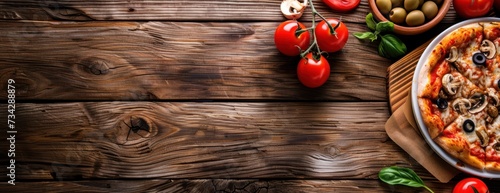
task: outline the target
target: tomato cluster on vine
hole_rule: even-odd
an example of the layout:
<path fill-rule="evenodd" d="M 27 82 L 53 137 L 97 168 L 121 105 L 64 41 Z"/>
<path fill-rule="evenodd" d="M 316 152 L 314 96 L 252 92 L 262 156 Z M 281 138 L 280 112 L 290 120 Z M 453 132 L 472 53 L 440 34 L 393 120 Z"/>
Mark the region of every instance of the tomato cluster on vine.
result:
<path fill-rule="evenodd" d="M 312 26 L 308 28 L 303 24 L 296 20 L 288 20 L 281 23 L 276 29 L 274 36 L 274 41 L 277 49 L 283 54 L 289 56 L 300 56 L 301 58 L 297 67 L 297 75 L 300 82 L 305 86 L 311 88 L 319 87 L 327 81 L 330 75 L 330 65 L 328 61 L 323 55 L 325 53 L 332 53 L 341 50 L 345 45 L 348 39 L 349 34 L 348 29 L 343 22 L 337 19 L 325 18 L 315 10 L 311 0 L 309 2 L 313 15 Z M 316 26 L 316 16 L 320 16 L 321 20 Z"/>

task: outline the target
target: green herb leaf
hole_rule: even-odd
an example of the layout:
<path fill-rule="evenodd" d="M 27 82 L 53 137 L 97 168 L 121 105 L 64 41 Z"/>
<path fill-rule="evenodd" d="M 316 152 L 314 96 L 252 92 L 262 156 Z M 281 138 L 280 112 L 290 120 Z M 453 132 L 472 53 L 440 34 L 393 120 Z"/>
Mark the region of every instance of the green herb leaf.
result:
<path fill-rule="evenodd" d="M 390 184 L 391 185 L 404 185 L 412 187 L 421 187 L 425 186 L 423 180 L 412 170 L 411 169 L 394 166 L 390 167 L 384 168 L 379 172 L 379 178 L 386 183 Z"/>
<path fill-rule="evenodd" d="M 372 42 L 377 39 L 377 35 L 372 32 L 355 32 L 353 35 L 357 38 L 363 40 L 368 39 L 372 41 Z"/>
<path fill-rule="evenodd" d="M 384 21 L 386 22 L 381 22 L 376 24 L 376 31 L 381 32 L 379 33 L 388 32 L 392 32 L 394 29 L 394 23 L 393 23 L 389 21 Z"/>
<path fill-rule="evenodd" d="M 432 192 L 424 183 L 422 179 L 412 170 L 408 168 L 399 167 L 395 166 L 391 166 L 393 167 L 388 167 L 384 168 L 380 171 L 378 175 L 381 180 L 386 183 L 392 185 L 403 185 L 413 187 L 421 187 L 425 188 L 431 192 Z"/>
<path fill-rule="evenodd" d="M 370 30 L 375 31 L 376 29 L 376 24 L 377 24 L 373 17 L 372 13 L 368 13 L 366 17 L 365 16 L 366 23 L 368 27 Z"/>
<path fill-rule="evenodd" d="M 384 57 L 392 59 L 396 59 L 401 57 L 405 55 L 407 51 L 407 48 L 405 44 L 398 38 L 394 35 L 392 34 L 386 34 L 382 36 L 381 37 L 381 41 L 378 48 L 379 54 L 380 55 Z"/>

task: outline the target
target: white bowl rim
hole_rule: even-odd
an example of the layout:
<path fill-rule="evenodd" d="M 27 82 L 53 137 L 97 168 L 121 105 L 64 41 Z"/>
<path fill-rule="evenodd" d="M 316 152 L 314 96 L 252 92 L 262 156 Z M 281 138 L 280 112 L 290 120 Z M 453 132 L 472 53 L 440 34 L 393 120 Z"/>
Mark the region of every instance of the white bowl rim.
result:
<path fill-rule="evenodd" d="M 434 48 L 443 38 L 454 30 L 466 25 L 477 22 L 500 22 L 500 18 L 492 17 L 482 17 L 480 18 L 476 18 L 463 21 L 453 25 L 439 34 L 427 47 L 424 51 L 419 60 L 416 67 L 412 81 L 411 94 L 411 104 L 413 113 L 418 126 L 425 140 L 434 151 L 444 160 L 451 165 L 463 172 L 477 176 L 485 178 L 496 178 L 500 179 L 500 172 L 488 171 L 470 166 L 466 164 L 463 166 L 457 166 L 457 162 L 462 162 L 451 156 L 432 140 L 424 123 L 421 115 L 417 100 L 418 82 L 418 73 L 422 67 L 426 62 L 426 60 Z"/>

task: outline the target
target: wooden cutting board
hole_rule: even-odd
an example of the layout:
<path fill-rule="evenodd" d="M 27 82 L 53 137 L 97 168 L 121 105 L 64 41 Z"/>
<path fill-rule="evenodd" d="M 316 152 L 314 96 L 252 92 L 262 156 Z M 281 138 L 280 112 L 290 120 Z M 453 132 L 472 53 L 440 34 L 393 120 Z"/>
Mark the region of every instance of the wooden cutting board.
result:
<path fill-rule="evenodd" d="M 400 107 L 405 101 L 409 91 L 416 66 L 420 57 L 427 46 L 432 40 L 431 39 L 408 54 L 396 62 L 391 65 L 387 70 L 387 89 L 391 113 Z"/>

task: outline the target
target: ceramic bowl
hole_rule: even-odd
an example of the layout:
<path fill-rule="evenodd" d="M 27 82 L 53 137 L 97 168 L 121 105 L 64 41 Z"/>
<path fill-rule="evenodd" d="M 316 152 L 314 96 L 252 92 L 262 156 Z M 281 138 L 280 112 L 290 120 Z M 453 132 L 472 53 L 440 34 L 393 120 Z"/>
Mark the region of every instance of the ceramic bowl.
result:
<path fill-rule="evenodd" d="M 410 27 L 408 26 L 395 24 L 394 27 L 394 32 L 401 35 L 413 35 L 420 34 L 427 31 L 435 26 L 439 23 L 440 23 L 448 11 L 450 7 L 452 0 L 443 0 L 442 4 L 439 7 L 438 13 L 437 14 L 432 20 L 428 21 L 427 21 L 423 24 L 419 26 Z M 376 0 L 368 0 L 369 4 L 369 6 L 375 18 L 379 21 L 388 21 L 388 18 L 381 13 L 377 7 L 376 2 Z"/>

